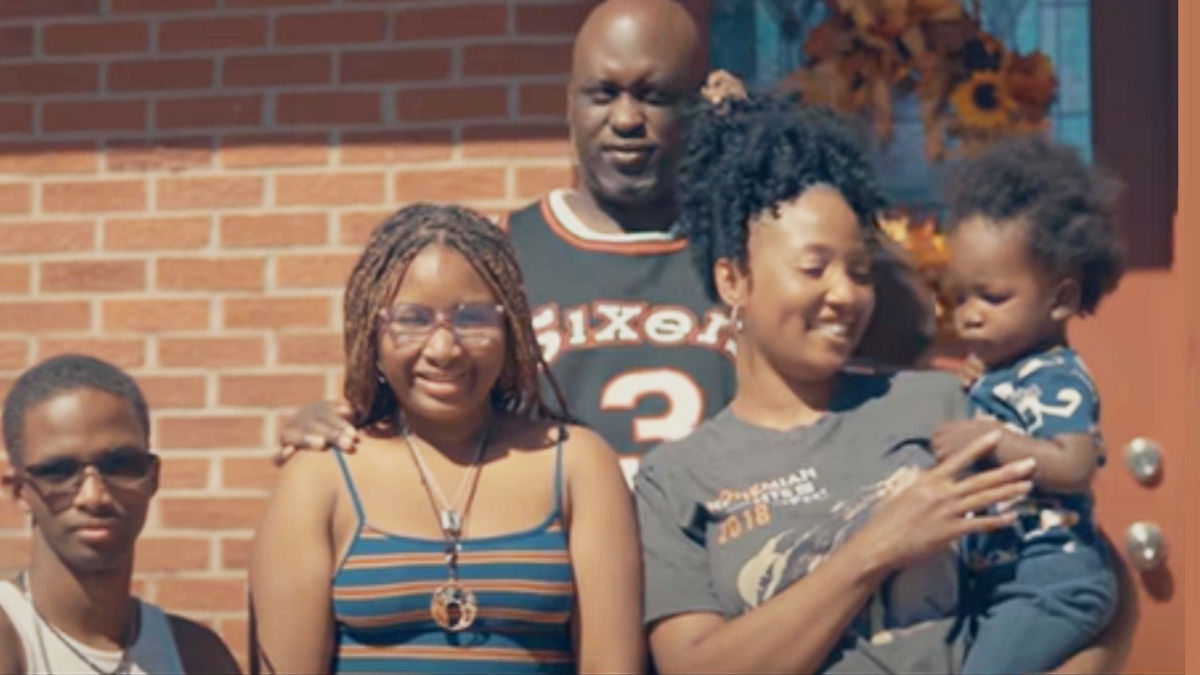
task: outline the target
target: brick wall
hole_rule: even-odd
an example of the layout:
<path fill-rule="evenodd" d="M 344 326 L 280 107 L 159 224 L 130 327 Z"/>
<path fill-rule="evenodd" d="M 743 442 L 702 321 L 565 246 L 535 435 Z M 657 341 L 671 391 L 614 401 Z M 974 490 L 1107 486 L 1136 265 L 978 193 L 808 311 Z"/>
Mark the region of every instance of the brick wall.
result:
<path fill-rule="evenodd" d="M 462 201 L 495 215 L 569 181 L 563 93 L 571 36 L 591 0 L 1 0 L 0 5 L 0 394 L 25 367 L 56 353 L 81 350 L 111 360 L 135 374 L 152 402 L 154 443 L 165 459 L 163 484 L 138 551 L 137 589 L 146 597 L 214 625 L 239 652 L 245 645 L 244 574 L 249 541 L 275 473 L 266 460 L 282 418 L 298 403 L 336 396 L 340 390 L 340 290 L 370 228 L 399 205 L 417 199 Z M 6 500 L 0 507 L 0 575 L 23 563 L 28 551 L 26 524 Z"/>

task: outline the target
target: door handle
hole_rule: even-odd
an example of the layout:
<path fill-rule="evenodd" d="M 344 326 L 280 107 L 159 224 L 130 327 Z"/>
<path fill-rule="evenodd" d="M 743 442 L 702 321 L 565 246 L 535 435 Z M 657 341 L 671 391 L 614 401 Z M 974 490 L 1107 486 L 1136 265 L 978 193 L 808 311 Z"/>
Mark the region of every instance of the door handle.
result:
<path fill-rule="evenodd" d="M 1162 472 L 1163 455 L 1161 446 L 1156 442 L 1148 438 L 1140 437 L 1132 440 L 1125 448 L 1124 456 L 1126 465 L 1139 483 L 1143 485 L 1150 485 L 1156 481 Z"/>
<path fill-rule="evenodd" d="M 1133 565 L 1143 571 L 1150 571 L 1162 566 L 1167 557 L 1167 542 L 1160 528 L 1152 522 L 1146 521 L 1138 521 L 1129 527 L 1126 534 L 1126 552 Z"/>

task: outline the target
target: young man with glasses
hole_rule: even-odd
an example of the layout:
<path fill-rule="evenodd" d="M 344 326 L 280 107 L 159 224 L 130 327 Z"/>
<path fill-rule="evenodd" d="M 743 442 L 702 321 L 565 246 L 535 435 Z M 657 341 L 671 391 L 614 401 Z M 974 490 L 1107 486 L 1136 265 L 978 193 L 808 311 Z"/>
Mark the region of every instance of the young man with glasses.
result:
<path fill-rule="evenodd" d="M 79 354 L 49 359 L 25 372 L 15 383 L 3 406 L 4 441 L 12 467 L 1 478 L 19 508 L 31 516 L 33 533 L 29 568 L 10 581 L 0 581 L 0 673 L 236 673 L 239 669 L 226 647 L 210 629 L 141 601 L 131 595 L 135 542 L 143 527 L 150 501 L 158 488 L 159 458 L 150 452 L 148 410 L 142 393 L 127 374 L 105 362 Z"/>

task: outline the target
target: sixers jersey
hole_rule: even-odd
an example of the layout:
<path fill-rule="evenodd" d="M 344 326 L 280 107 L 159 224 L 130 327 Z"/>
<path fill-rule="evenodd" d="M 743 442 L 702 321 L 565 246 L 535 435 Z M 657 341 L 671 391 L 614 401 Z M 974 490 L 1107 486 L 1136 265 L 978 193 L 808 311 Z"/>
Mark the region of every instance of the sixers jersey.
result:
<path fill-rule="evenodd" d="M 603 436 L 621 455 L 627 472 L 637 464 L 635 458 L 662 441 L 679 439 L 726 405 L 733 395 L 734 376 L 728 314 L 706 296 L 684 239 L 663 232 L 608 234 L 592 233 L 568 207 L 565 191 L 559 190 L 508 217 L 506 226 L 520 261 L 539 345 L 571 408 L 571 413 Z"/>

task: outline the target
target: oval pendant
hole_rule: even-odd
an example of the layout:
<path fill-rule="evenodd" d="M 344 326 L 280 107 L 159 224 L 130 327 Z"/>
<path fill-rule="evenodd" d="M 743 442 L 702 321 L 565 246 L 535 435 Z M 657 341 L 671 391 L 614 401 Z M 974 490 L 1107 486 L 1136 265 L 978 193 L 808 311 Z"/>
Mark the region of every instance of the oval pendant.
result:
<path fill-rule="evenodd" d="M 472 591 L 454 581 L 448 581 L 436 589 L 432 595 L 430 609 L 433 620 L 443 629 L 452 632 L 458 632 L 469 628 L 475 620 L 478 610 L 477 599 Z"/>

